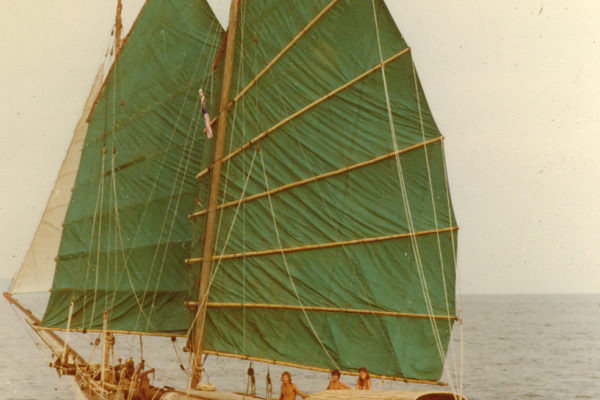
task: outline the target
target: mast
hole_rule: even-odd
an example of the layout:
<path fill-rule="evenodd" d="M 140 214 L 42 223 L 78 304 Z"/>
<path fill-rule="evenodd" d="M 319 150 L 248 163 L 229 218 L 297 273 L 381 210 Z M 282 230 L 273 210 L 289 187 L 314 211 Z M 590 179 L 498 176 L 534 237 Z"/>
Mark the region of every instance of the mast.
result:
<path fill-rule="evenodd" d="M 121 43 L 122 25 L 122 19 L 121 15 L 122 9 L 122 0 L 118 0 L 115 25 L 115 55 L 116 55 L 120 52 L 122 41 Z"/>
<path fill-rule="evenodd" d="M 214 250 L 216 217 L 222 165 L 222 161 L 226 131 L 228 106 L 235 45 L 236 30 L 239 0 L 232 0 L 227 37 L 222 89 L 219 107 L 218 126 L 213 161 L 213 171 L 211 177 L 203 254 L 200 286 L 198 296 L 198 317 L 194 334 L 193 361 L 193 368 L 191 384 L 193 389 L 200 381 L 202 373 L 202 357 L 204 338 L 204 332 L 207 303 L 207 296 L 209 285 L 211 267 Z"/>
<path fill-rule="evenodd" d="M 109 364 L 109 343 L 107 330 L 108 318 L 108 313 L 105 311 L 103 314 L 103 321 L 102 344 L 102 352 L 101 375 L 101 382 L 103 386 L 106 379 L 106 374 L 108 370 Z"/>

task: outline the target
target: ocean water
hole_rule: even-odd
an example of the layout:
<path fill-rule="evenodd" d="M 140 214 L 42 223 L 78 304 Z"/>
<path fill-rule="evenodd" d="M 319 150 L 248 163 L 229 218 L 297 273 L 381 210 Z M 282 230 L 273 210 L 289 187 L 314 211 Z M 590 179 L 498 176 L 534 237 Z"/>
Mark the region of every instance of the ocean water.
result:
<path fill-rule="evenodd" d="M 469 400 L 529 399 L 559 400 L 572 399 L 600 399 L 600 295 L 467 295 L 462 297 L 464 360 L 463 368 L 449 368 L 463 377 L 464 393 Z M 0 329 L 0 399 L 56 400 L 74 398 L 68 379 L 58 377 L 48 366 L 49 358 L 48 353 L 22 321 L 20 317 L 6 301 L 0 301 L 0 311 L 3 317 Z M 154 384 L 185 385 L 187 376 L 179 367 L 180 361 L 170 340 L 161 338 L 148 338 L 143 341 L 142 350 L 149 366 L 157 367 Z M 248 362 L 221 358 L 210 358 L 206 364 L 209 381 L 224 390 L 245 391 Z M 304 391 L 309 393 L 323 390 L 327 385 L 328 377 L 318 373 L 290 368 L 284 368 L 291 372 L 295 383 Z M 264 395 L 267 367 L 273 379 L 275 396 L 279 395 L 279 377 L 284 367 L 255 364 L 258 395 Z M 73 345 L 86 356 L 98 361 L 100 353 L 91 344 L 98 335 L 73 335 Z M 139 337 L 118 337 L 116 356 L 125 358 L 131 353 L 139 357 L 140 351 Z M 374 388 L 405 389 L 422 389 L 424 386 L 374 381 Z M 39 297 L 23 298 L 33 309 L 41 310 L 44 300 Z M 341 377 L 349 386 L 354 384 L 353 377 Z M 461 332 L 455 328 L 454 341 L 458 341 Z M 449 364 L 460 361 L 459 356 L 450 358 Z M 179 339 L 174 346 L 179 349 L 184 345 Z"/>

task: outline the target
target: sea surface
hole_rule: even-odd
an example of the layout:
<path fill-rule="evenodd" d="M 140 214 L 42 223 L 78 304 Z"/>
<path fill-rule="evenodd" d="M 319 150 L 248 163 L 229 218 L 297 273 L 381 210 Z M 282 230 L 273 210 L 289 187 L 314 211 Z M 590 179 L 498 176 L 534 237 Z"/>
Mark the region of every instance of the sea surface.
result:
<path fill-rule="evenodd" d="M 600 295 L 464 295 L 461 301 L 463 320 L 463 368 L 460 367 L 460 331 L 457 323 L 454 333 L 454 355 L 450 354 L 445 380 L 460 389 L 460 375 L 465 394 L 469 400 L 540 399 L 548 400 L 585 399 L 600 399 Z M 56 400 L 73 398 L 73 391 L 67 379 L 61 378 L 48 366 L 49 354 L 44 345 L 37 340 L 12 307 L 3 298 L 0 302 L 0 399 Z M 184 344 L 180 339 L 173 345 L 168 338 L 148 338 L 143 341 L 142 350 L 148 365 L 157 368 L 154 384 L 184 387 L 187 377 L 178 365 L 186 362 L 176 356 L 175 348 L 180 349 Z M 206 365 L 209 381 L 222 390 L 245 391 L 248 362 L 222 358 L 209 358 Z M 309 393 L 324 390 L 329 380 L 324 374 L 290 368 L 285 368 L 292 373 L 294 382 L 304 391 Z M 273 379 L 275 397 L 279 395 L 279 377 L 284 368 L 279 366 L 268 366 L 254 363 L 257 379 L 257 394 L 264 396 L 267 367 Z M 97 363 L 100 355 L 91 343 L 98 335 L 72 334 L 73 345 Z M 131 353 L 139 358 L 140 348 L 139 337 L 119 336 L 115 356 L 126 358 Z M 374 389 L 424 389 L 420 385 L 374 381 Z M 39 296 L 22 299 L 40 313 L 44 302 Z M 354 384 L 355 378 L 345 376 L 341 379 L 350 386 Z"/>

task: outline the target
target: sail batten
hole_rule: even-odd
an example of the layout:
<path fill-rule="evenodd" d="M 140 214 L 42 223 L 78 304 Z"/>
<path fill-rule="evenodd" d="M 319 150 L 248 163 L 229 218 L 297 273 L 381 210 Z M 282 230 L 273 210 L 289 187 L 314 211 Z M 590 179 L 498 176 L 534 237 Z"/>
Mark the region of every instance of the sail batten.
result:
<path fill-rule="evenodd" d="M 100 329 L 91 329 L 71 328 L 68 332 L 85 333 L 102 333 L 104 332 L 113 334 L 126 335 L 146 336 L 155 337 L 166 337 L 170 338 L 175 337 L 185 338 L 188 334 L 180 332 L 170 333 L 161 333 L 159 332 L 155 333 L 139 331 L 128 330 Z M 51 328 L 43 326 L 37 326 L 36 329 L 47 331 L 66 332 L 68 328 Z"/>
<path fill-rule="evenodd" d="M 318 307 L 307 305 L 298 306 L 300 305 L 267 304 L 245 303 L 209 303 L 206 304 L 210 308 L 246 308 L 269 309 L 304 311 L 310 312 L 314 311 L 319 312 L 350 313 L 358 314 L 377 315 L 393 316 L 397 317 L 437 319 L 444 320 L 457 320 L 457 317 L 453 315 L 442 315 L 414 314 L 390 311 L 340 308 L 328 307 Z M 188 302 L 187 305 L 192 306 L 197 306 L 198 302 Z"/>
<path fill-rule="evenodd" d="M 333 176 L 349 172 L 372 164 L 378 162 L 383 161 L 401 154 L 444 140 L 442 136 L 420 143 L 377 157 L 333 171 L 328 172 L 323 174 L 311 177 L 276 188 L 269 191 L 245 197 L 240 200 L 231 201 L 218 206 L 217 209 L 221 209 L 229 207 L 274 194 L 323 179 Z M 198 217 L 206 214 L 207 210 L 201 210 L 190 215 L 190 217 Z"/>
<path fill-rule="evenodd" d="M 211 260 L 225 260 L 239 258 L 262 256 L 275 255 L 283 253 L 288 253 L 329 248 L 334 247 L 347 246 L 399 239 L 403 239 L 420 236 L 429 235 L 434 235 L 455 231 L 460 228 L 456 227 L 440 228 L 432 230 L 406 233 L 383 236 L 357 239 L 337 242 L 322 243 L 295 247 L 242 252 L 243 253 L 223 254 L 213 256 Z M 202 262 L 203 258 L 192 258 L 185 261 L 189 264 Z"/>

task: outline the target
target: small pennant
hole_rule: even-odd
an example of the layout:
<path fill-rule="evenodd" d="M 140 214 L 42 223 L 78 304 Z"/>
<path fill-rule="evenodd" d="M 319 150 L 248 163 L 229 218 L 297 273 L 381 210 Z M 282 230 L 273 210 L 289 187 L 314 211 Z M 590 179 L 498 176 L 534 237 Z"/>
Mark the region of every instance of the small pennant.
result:
<path fill-rule="evenodd" d="M 201 106 L 206 128 L 206 134 L 209 139 L 213 136 L 210 122 L 210 118 L 205 104 L 205 97 L 202 89 L 200 89 L 199 92 L 201 99 Z"/>

